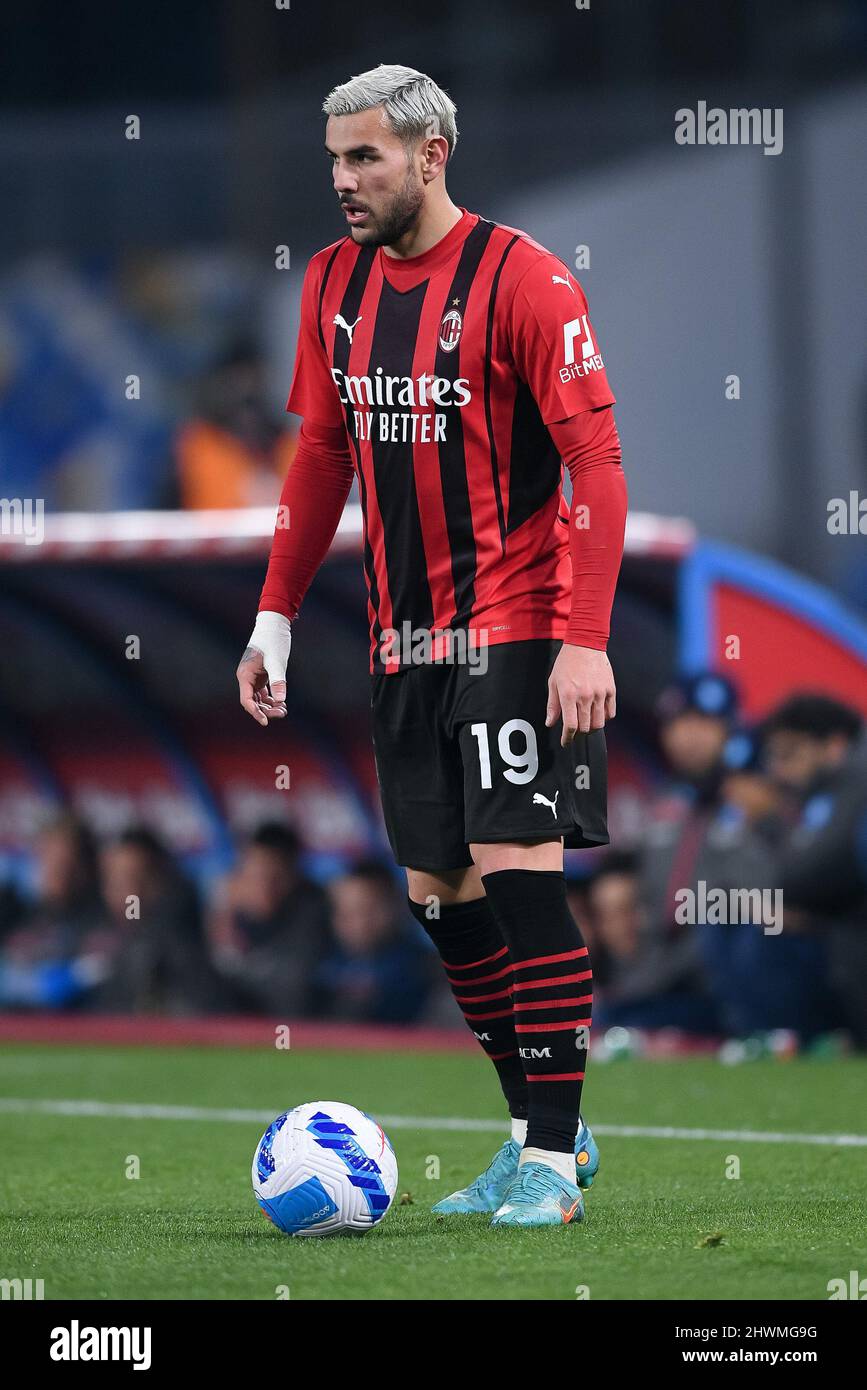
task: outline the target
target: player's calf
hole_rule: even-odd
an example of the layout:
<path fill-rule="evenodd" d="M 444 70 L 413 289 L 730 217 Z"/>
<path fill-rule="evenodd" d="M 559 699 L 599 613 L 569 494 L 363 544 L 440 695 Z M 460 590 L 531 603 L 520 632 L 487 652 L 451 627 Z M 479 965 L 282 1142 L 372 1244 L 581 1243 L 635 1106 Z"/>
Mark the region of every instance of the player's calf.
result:
<path fill-rule="evenodd" d="M 438 915 L 432 917 L 428 904 L 407 899 L 410 910 L 430 937 L 440 954 L 450 987 L 468 1026 L 495 1067 L 511 1116 L 523 1120 L 527 1115 L 527 1087 L 512 1018 L 511 988 L 512 974 L 510 956 L 485 896 L 470 901 L 438 905 Z"/>
<path fill-rule="evenodd" d="M 570 1178 L 589 1038 L 592 1000 L 592 972 L 587 949 L 567 902 L 563 871 L 504 869 L 483 875 L 485 890 L 511 958 L 514 1031 L 528 1087 L 528 1126 L 525 1146 Z"/>

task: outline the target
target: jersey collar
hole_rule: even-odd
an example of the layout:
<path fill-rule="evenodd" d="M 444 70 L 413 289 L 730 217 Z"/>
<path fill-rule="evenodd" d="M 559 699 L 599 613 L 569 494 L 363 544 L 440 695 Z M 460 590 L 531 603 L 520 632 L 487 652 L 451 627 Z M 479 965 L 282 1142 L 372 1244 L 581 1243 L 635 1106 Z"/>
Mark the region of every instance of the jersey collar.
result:
<path fill-rule="evenodd" d="M 445 264 L 462 244 L 479 220 L 479 215 L 460 207 L 462 216 L 446 234 L 429 250 L 415 257 L 397 258 L 387 256 L 380 246 L 378 255 L 382 272 L 388 282 L 402 291 L 412 287 L 428 278 Z"/>

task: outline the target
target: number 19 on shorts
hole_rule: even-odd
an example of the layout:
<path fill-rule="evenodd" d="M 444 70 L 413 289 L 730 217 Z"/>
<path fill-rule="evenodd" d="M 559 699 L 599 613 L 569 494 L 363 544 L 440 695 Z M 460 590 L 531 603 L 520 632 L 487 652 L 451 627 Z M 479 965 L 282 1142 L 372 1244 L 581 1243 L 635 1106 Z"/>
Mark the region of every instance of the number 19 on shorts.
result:
<path fill-rule="evenodd" d="M 533 726 L 526 720 L 517 718 L 506 721 L 500 728 L 497 735 L 497 745 L 500 757 L 507 766 L 502 775 L 513 784 L 523 785 L 532 781 L 538 773 L 539 765 L 537 740 Z M 470 732 L 476 738 L 478 745 L 482 789 L 491 789 L 493 785 L 487 723 L 481 722 L 470 725 Z"/>

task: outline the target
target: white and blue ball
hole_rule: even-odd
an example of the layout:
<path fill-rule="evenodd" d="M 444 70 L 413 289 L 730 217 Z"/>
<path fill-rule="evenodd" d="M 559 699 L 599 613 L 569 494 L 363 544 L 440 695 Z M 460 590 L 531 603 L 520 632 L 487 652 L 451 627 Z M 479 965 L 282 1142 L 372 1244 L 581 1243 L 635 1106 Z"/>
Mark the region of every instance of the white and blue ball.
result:
<path fill-rule="evenodd" d="M 380 1221 L 392 1204 L 398 1183 L 398 1169 L 393 1147 L 378 1122 L 354 1107 L 340 1102 L 320 1101 L 303 1104 L 277 1117 L 265 1132 L 255 1151 L 252 1167 L 253 1191 L 264 1214 L 286 1234 L 309 1236 L 336 1234 L 342 1232 L 365 1233 Z"/>

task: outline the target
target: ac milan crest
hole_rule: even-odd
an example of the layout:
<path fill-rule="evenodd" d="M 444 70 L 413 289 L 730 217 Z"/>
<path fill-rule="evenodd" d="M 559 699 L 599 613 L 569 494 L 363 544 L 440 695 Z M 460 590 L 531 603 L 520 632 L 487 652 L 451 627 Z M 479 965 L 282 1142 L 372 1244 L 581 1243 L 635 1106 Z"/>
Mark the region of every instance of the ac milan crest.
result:
<path fill-rule="evenodd" d="M 451 352 L 457 347 L 461 336 L 463 324 L 460 312 L 452 308 L 443 318 L 440 326 L 439 339 L 439 347 L 446 352 Z"/>

